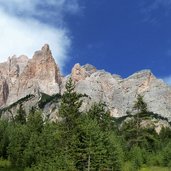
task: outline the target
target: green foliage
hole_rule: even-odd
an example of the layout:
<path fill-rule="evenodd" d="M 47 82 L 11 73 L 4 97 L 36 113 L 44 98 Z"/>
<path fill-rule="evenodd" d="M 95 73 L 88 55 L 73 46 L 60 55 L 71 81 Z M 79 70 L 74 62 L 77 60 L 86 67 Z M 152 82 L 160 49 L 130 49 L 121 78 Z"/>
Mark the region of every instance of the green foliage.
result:
<path fill-rule="evenodd" d="M 6 121 L 0 121 L 0 157 L 2 157 L 6 159 L 7 157 L 7 150 L 9 143 L 9 142 L 8 131 L 7 133 L 8 129 L 7 130 L 8 126 L 8 122 Z"/>
<path fill-rule="evenodd" d="M 103 148 L 103 142 L 105 137 L 104 136 L 103 132 L 100 131 L 100 128 L 96 120 L 91 120 L 89 117 L 85 116 L 80 126 L 80 131 L 81 133 L 79 139 L 80 139 L 79 144 L 76 145 L 79 146 L 77 153 L 77 157 L 78 159 L 77 163 L 79 171 L 80 170 L 84 170 L 89 168 L 91 171 L 91 168 L 96 168 L 100 169 L 103 165 L 105 161 L 104 159 L 102 162 L 102 159 L 105 155 L 106 151 L 107 150 Z"/>
<path fill-rule="evenodd" d="M 30 131 L 31 132 L 35 132 L 40 133 L 42 131 L 43 125 L 43 120 L 42 116 L 43 118 L 41 111 L 33 110 L 28 116 L 27 121 L 27 125 Z"/>
<path fill-rule="evenodd" d="M 19 125 L 15 125 L 15 127 L 11 127 L 9 138 L 10 144 L 9 142 L 8 151 L 8 156 L 12 164 L 12 165 L 22 167 L 24 167 L 24 157 L 23 159 L 24 150 L 26 147 L 27 141 L 28 143 L 28 137 L 29 139 L 28 135 L 27 128 L 24 124 L 23 126 L 18 124 Z"/>
<path fill-rule="evenodd" d="M 139 170 L 141 171 L 170 171 L 170 169 L 165 167 L 143 167 L 143 168 Z"/>
<path fill-rule="evenodd" d="M 75 86 L 72 81 L 72 79 L 68 79 L 70 80 L 66 83 L 66 90 L 63 95 L 61 101 L 61 105 L 59 111 L 59 115 L 63 118 L 63 122 L 68 131 L 72 130 L 76 125 L 76 123 L 81 114 L 79 110 L 82 104 L 82 100 L 80 100 L 83 95 L 79 94 L 77 94 L 74 90 Z"/>
<path fill-rule="evenodd" d="M 121 145 L 119 138 L 113 133 L 115 132 L 110 132 L 109 136 L 107 140 L 107 145 L 108 143 L 107 150 L 107 155 L 108 153 L 106 160 L 107 164 L 106 167 L 110 168 L 112 171 L 112 169 L 116 171 L 119 171 L 123 169 L 124 154 Z"/>
<path fill-rule="evenodd" d="M 135 169 L 132 162 L 128 161 L 124 163 L 123 166 L 123 171 L 135 171 Z"/>
<path fill-rule="evenodd" d="M 133 164 L 133 168 L 136 170 L 140 169 L 143 163 L 143 153 L 141 148 L 137 146 L 136 146 L 132 148 L 131 153 L 131 157 Z"/>
<path fill-rule="evenodd" d="M 155 130 L 153 125 L 143 126 L 142 123 L 150 121 L 152 117 L 147 110 L 147 105 L 144 101 L 142 96 L 138 95 L 137 100 L 134 105 L 134 109 L 138 112 L 135 114 L 130 114 L 130 116 L 131 118 L 126 121 L 122 124 L 121 129 L 120 131 L 123 132 L 123 136 L 128 149 L 130 149 L 135 146 L 140 146 L 138 147 L 149 149 L 147 150 L 153 149 L 155 150 L 158 143 L 157 134 Z"/>
<path fill-rule="evenodd" d="M 7 168 L 11 167 L 11 165 L 10 161 L 6 160 L 7 159 L 0 158 L 0 171 L 2 167 L 3 168 Z"/>
<path fill-rule="evenodd" d="M 26 147 L 24 151 L 24 155 L 23 155 L 25 163 L 25 166 L 29 166 L 30 167 L 33 165 L 35 165 L 43 161 L 46 161 L 50 159 L 48 158 L 53 158 L 58 152 L 59 151 L 57 146 L 56 145 L 58 142 L 58 134 L 57 127 L 56 125 L 47 123 L 43 128 L 42 127 L 41 133 L 36 132 L 32 132 L 32 134 L 31 134 Z"/>
<path fill-rule="evenodd" d="M 123 144 L 127 145 L 124 147 L 127 155 L 126 160 L 130 160 L 135 171 L 141 168 L 143 164 L 145 164 L 149 166 L 163 166 L 168 166 L 171 155 L 171 154 L 165 152 L 170 150 L 169 149 L 165 147 L 168 143 L 171 138 L 170 135 L 170 129 L 168 128 L 163 128 L 159 135 L 157 134 L 152 124 L 150 125 L 147 124 L 146 126 L 142 125 L 142 123 L 148 123 L 153 117 L 149 111 L 148 113 L 147 105 L 144 101 L 142 96 L 138 96 L 136 103 L 135 101 L 134 109 L 138 112 L 132 116 L 131 112 L 129 115 L 130 119 L 128 119 L 124 122 L 123 123 L 120 129 L 120 134 L 122 134 L 123 138 Z M 163 151 L 164 146 L 166 149 L 164 153 Z M 163 161 L 165 161 L 165 165 L 163 163 Z M 164 159 L 164 155 L 165 157 L 167 159 Z"/>
<path fill-rule="evenodd" d="M 15 168 L 11 167 L 13 168 L 6 168 L 0 169 L 0 171 L 24 171 L 24 169 L 20 168 Z"/>
<path fill-rule="evenodd" d="M 171 128 L 167 127 L 162 127 L 162 128 L 159 134 L 159 138 L 161 142 L 162 143 L 160 143 L 163 148 L 170 140 L 171 138 Z"/>
<path fill-rule="evenodd" d="M 76 93 L 74 90 L 75 87 L 70 78 L 66 85 L 66 91 L 63 95 L 61 101 L 61 106 L 59 112 L 60 115 L 63 119 L 60 125 L 61 125 L 60 129 L 65 140 L 62 140 L 64 148 L 66 154 L 70 154 L 74 160 L 74 164 L 78 170 L 86 170 L 84 169 L 90 170 L 94 169 L 97 170 L 110 169 L 115 168 L 115 170 L 121 170 L 121 161 L 122 161 L 118 145 L 116 141 L 111 141 L 112 134 L 113 133 L 109 134 L 104 131 L 109 131 L 112 125 L 112 119 L 110 116 L 109 112 L 105 110 L 104 104 L 100 103 L 98 104 L 94 104 L 90 110 L 85 114 L 81 113 L 79 108 L 81 107 L 82 103 L 81 97 L 84 97 L 81 95 Z"/>
<path fill-rule="evenodd" d="M 149 151 L 146 156 L 146 165 L 151 166 L 163 166 L 163 156 L 162 152 L 156 152 L 158 153 L 153 152 L 149 153 Z"/>
<path fill-rule="evenodd" d="M 24 109 L 23 108 L 22 104 L 21 103 L 17 112 L 17 114 L 14 119 L 14 122 L 22 124 L 26 124 L 26 113 Z"/>
<path fill-rule="evenodd" d="M 58 155 L 58 153 L 55 157 L 51 158 L 47 158 L 47 160 L 44 160 L 40 162 L 36 165 L 34 165 L 30 168 L 26 168 L 25 171 L 65 171 L 63 170 L 68 171 L 76 171 L 75 167 L 72 160 L 70 160 L 70 157 L 66 155 Z"/>
<path fill-rule="evenodd" d="M 110 112 L 104 108 L 106 107 L 104 103 L 100 102 L 101 103 L 94 103 L 90 109 L 87 114 L 88 114 L 90 118 L 94 120 L 94 119 L 97 120 L 98 124 L 103 131 L 108 131 L 114 129 L 115 127 L 114 119 L 110 116 Z"/>
<path fill-rule="evenodd" d="M 134 106 L 135 114 L 129 114 L 130 119 L 126 120 L 118 129 L 116 125 L 117 121 L 113 119 L 103 103 L 96 103 L 86 112 L 82 112 L 80 108 L 82 104 L 82 99 L 83 95 L 79 94 L 74 91 L 75 86 L 70 78 L 66 85 L 66 90 L 62 96 L 58 115 L 59 119 L 57 123 L 53 123 L 47 120 L 45 122 L 42 117 L 42 112 L 33 108 L 27 118 L 21 102 L 18 113 L 14 119 L 15 122 L 0 121 L 0 168 L 5 167 L 3 171 L 10 171 L 11 166 L 21 168 L 12 170 L 11 171 L 19 170 L 32 171 L 94 171 L 105 171 L 109 170 L 114 171 L 136 171 L 141 169 L 145 170 L 166 169 L 171 167 L 171 132 L 170 128 L 163 128 L 159 134 L 156 133 L 153 126 L 142 126 L 142 122 L 150 120 L 153 116 L 148 112 L 147 105 L 144 101 L 142 96 L 138 96 Z M 49 96 L 43 94 L 39 104 L 41 107 L 54 100 L 58 100 L 58 96 Z M 152 166 L 160 166 L 158 168 Z"/>
<path fill-rule="evenodd" d="M 147 111 L 147 104 L 144 102 L 143 97 L 144 96 L 138 95 L 137 100 L 136 100 L 133 108 L 136 110 L 137 110 L 138 113 L 146 113 Z"/>
<path fill-rule="evenodd" d="M 163 166 L 170 166 L 171 162 L 170 164 L 171 158 L 171 142 L 169 142 L 166 146 L 163 151 Z"/>
<path fill-rule="evenodd" d="M 81 118 L 81 113 L 79 109 L 82 104 L 82 100 L 79 99 L 83 96 L 81 94 L 77 94 L 74 90 L 75 86 L 70 78 L 69 80 L 66 84 L 66 90 L 63 95 L 61 99 L 61 104 L 59 110 L 59 115 L 62 119 L 62 120 L 59 124 L 59 129 L 62 137 L 60 142 L 63 146 L 63 150 L 65 153 L 66 154 L 71 154 L 69 155 L 73 157 L 71 158 L 76 158 L 76 147 L 75 149 L 76 143 L 77 145 L 79 140 L 78 137 L 79 129 L 78 125 L 80 116 Z"/>

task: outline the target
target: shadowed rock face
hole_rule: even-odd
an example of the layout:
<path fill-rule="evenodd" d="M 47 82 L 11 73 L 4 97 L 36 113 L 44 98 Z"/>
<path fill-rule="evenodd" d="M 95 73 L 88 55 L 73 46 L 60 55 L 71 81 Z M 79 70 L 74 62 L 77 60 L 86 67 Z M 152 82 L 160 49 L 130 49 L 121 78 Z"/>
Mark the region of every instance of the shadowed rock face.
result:
<path fill-rule="evenodd" d="M 87 94 L 90 98 L 85 98 L 82 107 L 83 110 L 88 109 L 92 103 L 101 101 L 105 102 L 110 111 L 112 116 L 116 117 L 120 117 L 126 115 L 132 108 L 138 94 L 144 95 L 144 101 L 148 104 L 148 109 L 151 111 L 169 119 L 171 122 L 171 87 L 167 85 L 161 80 L 157 79 L 149 70 L 144 70 L 136 73 L 127 78 L 124 79 L 117 75 L 113 75 L 103 70 L 98 70 L 93 66 L 89 64 L 82 66 L 80 64 L 76 64 L 73 68 L 70 75 L 76 84 L 76 91 L 83 94 Z M 65 84 L 68 78 L 69 77 L 61 77 L 59 69 L 55 62 L 48 45 L 44 45 L 40 51 L 36 51 L 32 59 L 29 59 L 25 56 L 15 57 L 9 58 L 7 62 L 0 64 L 0 107 L 8 106 L 8 105 L 13 103 L 29 94 L 39 94 L 39 91 L 50 95 L 58 93 L 62 93 L 65 89 Z"/>

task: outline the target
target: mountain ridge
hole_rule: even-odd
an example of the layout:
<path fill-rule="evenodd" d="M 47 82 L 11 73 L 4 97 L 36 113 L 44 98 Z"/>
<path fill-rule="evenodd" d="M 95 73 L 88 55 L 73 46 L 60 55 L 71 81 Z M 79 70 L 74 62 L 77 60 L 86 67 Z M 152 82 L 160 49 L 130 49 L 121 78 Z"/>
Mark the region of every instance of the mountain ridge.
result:
<path fill-rule="evenodd" d="M 65 84 L 70 76 L 75 83 L 75 90 L 79 93 L 86 94 L 90 98 L 84 98 L 82 108 L 82 110 L 87 110 L 94 102 L 98 102 L 100 101 L 105 102 L 113 117 L 121 117 L 126 115 L 132 108 L 135 100 L 138 94 L 142 95 L 148 106 L 149 111 L 152 112 L 157 113 L 171 121 L 171 87 L 165 83 L 161 80 L 155 77 L 150 70 L 142 70 L 133 74 L 126 78 L 121 78 L 121 76 L 107 72 L 103 70 L 98 70 L 92 64 L 88 64 L 81 66 L 79 63 L 75 64 L 69 76 L 62 76 L 59 68 L 54 59 L 50 50 L 49 45 L 45 44 L 41 50 L 35 52 L 32 59 L 28 59 L 27 57 L 23 55 L 19 57 L 13 56 L 12 58 L 8 58 L 8 61 L 0 64 L 0 109 L 6 107 L 31 94 L 36 95 L 38 101 L 40 93 L 44 93 L 51 96 L 55 94 L 62 94 L 65 90 Z"/>

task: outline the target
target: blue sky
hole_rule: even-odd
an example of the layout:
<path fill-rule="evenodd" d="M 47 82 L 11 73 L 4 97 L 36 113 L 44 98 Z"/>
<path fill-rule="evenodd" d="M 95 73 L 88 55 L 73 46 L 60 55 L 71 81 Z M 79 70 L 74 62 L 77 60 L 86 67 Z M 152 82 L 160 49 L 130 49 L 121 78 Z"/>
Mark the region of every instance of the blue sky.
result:
<path fill-rule="evenodd" d="M 165 77 L 171 74 L 170 66 L 171 66 L 171 15 L 171 1 L 167 0 L 157 1 L 142 1 L 134 0 L 130 1 L 126 0 L 120 0 L 116 1 L 112 0 L 108 0 L 94 1 L 90 1 L 86 0 L 84 6 L 85 4 L 84 14 L 74 20 L 69 20 L 69 25 L 74 37 L 72 53 L 73 60 L 69 63 L 71 67 L 75 62 L 81 62 L 81 64 L 90 63 L 100 68 L 102 68 L 113 73 L 117 73 L 125 77 L 141 69 L 151 69 L 153 73 L 159 77 Z M 168 1 L 169 4 L 164 4 Z"/>
<path fill-rule="evenodd" d="M 55 59 L 62 69 L 63 73 L 68 74 L 75 63 L 79 63 L 82 65 L 88 63 L 92 64 L 98 68 L 126 77 L 135 72 L 144 69 L 151 69 L 156 76 L 164 79 L 171 84 L 171 24 L 171 0 L 89 0 L 31 0 L 23 5 L 24 0 L 0 0 L 0 32 L 4 35 L 0 39 L 3 45 L 0 48 L 1 61 L 13 54 L 19 55 L 23 53 L 31 57 L 34 51 L 38 49 L 45 43 L 49 43 L 52 49 Z"/>

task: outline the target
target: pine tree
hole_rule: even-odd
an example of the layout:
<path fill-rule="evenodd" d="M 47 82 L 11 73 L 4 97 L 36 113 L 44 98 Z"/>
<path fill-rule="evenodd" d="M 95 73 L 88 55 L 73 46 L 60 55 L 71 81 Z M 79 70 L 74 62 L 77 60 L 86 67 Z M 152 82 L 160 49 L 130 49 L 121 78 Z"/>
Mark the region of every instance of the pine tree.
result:
<path fill-rule="evenodd" d="M 97 121 L 92 119 L 87 115 L 85 115 L 82 119 L 79 126 L 80 128 L 80 132 L 78 138 L 79 140 L 77 146 L 76 144 L 77 149 L 76 154 L 77 152 L 77 166 L 78 170 L 100 170 L 103 164 L 103 159 L 105 155 L 106 150 L 104 147 L 104 138 L 105 140 L 104 134 L 101 130 L 99 126 Z"/>
<path fill-rule="evenodd" d="M 26 113 L 24 109 L 22 104 L 21 103 L 17 112 L 17 114 L 14 119 L 14 122 L 22 124 L 26 124 Z"/>
<path fill-rule="evenodd" d="M 103 106 L 95 104 L 92 107 L 81 119 L 79 126 L 80 128 L 79 140 L 79 144 L 77 145 L 78 149 L 77 147 L 78 153 L 77 151 L 79 161 L 78 162 L 79 167 L 78 170 L 113 170 L 111 169 L 118 171 L 122 170 L 122 163 L 123 159 L 122 154 L 123 154 L 121 146 L 120 146 L 117 138 L 115 133 L 112 129 L 110 130 L 111 119 L 110 116 L 106 110 L 104 110 Z M 107 120 L 105 115 L 107 115 Z M 104 113 L 104 118 L 103 116 Z"/>
<path fill-rule="evenodd" d="M 30 132 L 34 132 L 41 133 L 41 130 L 42 132 L 44 122 L 42 116 L 42 112 L 40 111 L 32 110 L 29 114 L 27 120 L 27 126 Z"/>
<path fill-rule="evenodd" d="M 77 151 L 78 146 L 77 146 L 79 143 L 79 139 L 78 137 L 80 133 L 79 126 L 79 120 L 82 115 L 82 112 L 80 112 L 80 108 L 82 104 L 81 96 L 82 98 L 83 96 L 83 95 L 76 93 L 74 89 L 75 89 L 75 85 L 72 80 L 71 77 L 66 84 L 66 87 L 65 85 L 66 90 L 62 96 L 61 100 L 61 104 L 59 110 L 59 115 L 62 119 L 61 120 L 58 124 L 59 125 L 59 129 L 61 136 L 60 144 L 62 145 L 61 152 L 65 157 L 65 154 L 69 161 L 75 160 L 75 166 L 76 164 L 78 159 L 77 156 L 78 155 L 76 151 Z"/>
<path fill-rule="evenodd" d="M 9 139 L 9 143 L 10 141 L 8 148 L 8 157 L 12 164 L 13 165 L 21 168 L 25 166 L 24 156 L 23 158 L 24 151 L 26 147 L 26 145 L 29 139 L 28 130 L 26 126 L 26 125 L 17 124 L 13 127 L 11 128 L 14 128 L 10 130 Z"/>
<path fill-rule="evenodd" d="M 149 111 L 148 113 L 147 103 L 144 102 L 143 96 L 139 95 L 138 94 L 137 100 L 136 100 L 134 105 L 133 108 L 136 112 L 137 113 L 133 114 L 128 115 L 132 118 L 127 121 L 126 120 L 122 126 L 121 130 L 124 134 L 125 139 L 127 143 L 127 147 L 131 149 L 134 145 L 143 147 L 148 148 L 150 144 L 151 145 L 154 145 L 157 140 L 155 136 L 155 134 L 156 134 L 153 126 L 149 127 L 142 127 L 141 123 L 144 121 L 148 121 L 151 120 L 152 116 L 151 116 Z"/>
<path fill-rule="evenodd" d="M 147 113 L 147 103 L 144 102 L 143 96 L 139 95 L 138 94 L 137 99 L 134 104 L 133 109 L 137 110 L 137 113 Z"/>
<path fill-rule="evenodd" d="M 103 131 L 108 131 L 115 128 L 115 125 L 114 120 L 110 115 L 109 109 L 108 111 L 106 108 L 106 107 L 105 103 L 99 102 L 100 103 L 95 103 L 93 104 L 88 112 L 89 117 L 94 120 L 94 119 L 97 120 L 98 123 L 100 127 Z"/>
<path fill-rule="evenodd" d="M 65 126 L 69 132 L 70 131 L 76 127 L 77 121 L 81 114 L 80 110 L 79 110 L 82 104 L 82 100 L 80 100 L 83 95 L 79 94 L 74 91 L 75 87 L 75 86 L 71 78 L 70 78 L 68 82 L 67 82 L 65 87 L 66 89 L 66 90 L 62 96 L 61 103 L 59 111 L 59 116 L 62 117 L 63 121 L 62 121 L 65 125 Z"/>

